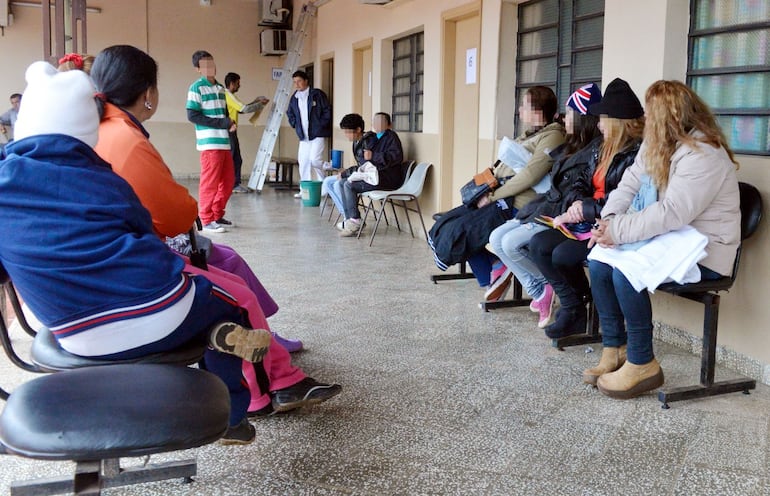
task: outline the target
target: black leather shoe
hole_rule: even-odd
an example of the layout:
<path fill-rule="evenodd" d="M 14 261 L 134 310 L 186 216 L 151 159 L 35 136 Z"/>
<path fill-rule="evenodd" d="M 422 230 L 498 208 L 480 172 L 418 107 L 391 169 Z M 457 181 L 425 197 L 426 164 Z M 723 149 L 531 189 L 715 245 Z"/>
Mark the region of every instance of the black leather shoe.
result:
<path fill-rule="evenodd" d="M 310 377 L 306 378 L 294 385 L 284 389 L 278 390 L 272 393 L 272 406 L 275 412 L 283 412 L 298 408 L 323 402 L 339 394 L 342 390 L 342 386 L 338 384 L 327 384 L 321 383 Z"/>
<path fill-rule="evenodd" d="M 572 335 L 585 333 L 587 325 L 586 307 L 580 306 L 578 307 L 564 307 L 559 310 L 555 322 L 545 327 L 545 333 L 548 338 L 555 339 Z"/>

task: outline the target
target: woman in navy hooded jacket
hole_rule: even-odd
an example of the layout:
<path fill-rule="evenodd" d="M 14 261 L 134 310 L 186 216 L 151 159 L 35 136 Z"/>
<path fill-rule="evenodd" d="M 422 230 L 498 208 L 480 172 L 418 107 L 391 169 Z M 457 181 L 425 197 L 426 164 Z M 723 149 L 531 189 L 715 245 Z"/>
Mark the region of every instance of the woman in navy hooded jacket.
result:
<path fill-rule="evenodd" d="M 92 148 L 96 144 L 99 119 L 92 81 L 82 71 L 59 72 L 46 62 L 35 62 L 25 72 L 28 85 L 16 125 L 16 140 L 2 151 L 0 165 L 0 260 L 33 314 L 50 329 L 63 349 L 76 355 L 106 359 L 129 359 L 174 349 L 193 341 L 210 344 L 205 356 L 207 369 L 221 378 L 229 388 L 231 400 L 230 428 L 252 432 L 236 442 L 251 442 L 254 433 L 245 416 L 251 394 L 241 383 L 241 360 L 261 361 L 270 342 L 270 331 L 249 329 L 246 313 L 231 296 L 203 277 L 183 273 L 184 261 L 165 246 L 154 232 L 151 218 L 128 183 L 114 173 Z"/>

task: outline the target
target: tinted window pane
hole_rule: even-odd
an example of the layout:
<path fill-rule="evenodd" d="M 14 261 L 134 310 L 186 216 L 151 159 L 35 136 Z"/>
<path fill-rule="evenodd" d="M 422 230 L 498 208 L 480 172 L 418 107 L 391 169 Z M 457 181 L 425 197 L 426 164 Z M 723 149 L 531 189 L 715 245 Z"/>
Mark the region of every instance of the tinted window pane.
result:
<path fill-rule="evenodd" d="M 590 14 L 603 13 L 604 9 L 604 0 L 575 0 L 575 12 L 574 14 L 576 17 Z"/>
<path fill-rule="evenodd" d="M 751 23 L 770 18 L 770 2 L 763 0 L 696 0 L 696 6 L 694 18 L 696 30 L 721 27 Z"/>
<path fill-rule="evenodd" d="M 519 56 L 522 57 L 551 53 L 555 53 L 557 49 L 558 43 L 557 28 L 550 28 L 529 33 L 522 34 L 519 41 Z"/>
<path fill-rule="evenodd" d="M 590 50 L 592 51 L 579 52 L 574 54 L 572 77 L 573 80 L 595 82 L 600 85 L 601 79 L 603 50 Z"/>
<path fill-rule="evenodd" d="M 691 69 L 709 69 L 725 67 L 760 66 L 767 65 L 770 52 L 770 29 L 763 29 L 750 31 L 725 33 L 715 35 L 698 37 L 694 39 L 691 65 Z"/>
<path fill-rule="evenodd" d="M 519 67 L 519 83 L 537 83 L 546 82 L 550 83 L 556 80 L 556 76 L 557 66 L 555 57 L 551 57 L 541 59 L 526 61 L 522 61 Z"/>
<path fill-rule="evenodd" d="M 539 26 L 545 24 L 557 23 L 559 14 L 559 4 L 558 0 L 543 0 L 545 1 L 534 2 L 525 6 L 520 9 L 520 26 L 525 29 Z"/>
<path fill-rule="evenodd" d="M 691 78 L 691 86 L 702 99 L 713 109 L 763 109 L 770 108 L 770 72 L 763 73 L 735 74 L 726 74 L 710 76 L 700 76 Z"/>
<path fill-rule="evenodd" d="M 575 27 L 574 42 L 573 48 L 577 49 L 587 47 L 601 46 L 603 42 L 603 27 L 604 17 L 597 17 L 581 21 L 576 23 Z"/>
<path fill-rule="evenodd" d="M 768 136 L 770 120 L 768 117 L 748 116 L 723 116 L 718 116 L 718 121 L 732 148 L 736 151 L 743 151 L 759 153 L 765 153 L 770 152 Z"/>

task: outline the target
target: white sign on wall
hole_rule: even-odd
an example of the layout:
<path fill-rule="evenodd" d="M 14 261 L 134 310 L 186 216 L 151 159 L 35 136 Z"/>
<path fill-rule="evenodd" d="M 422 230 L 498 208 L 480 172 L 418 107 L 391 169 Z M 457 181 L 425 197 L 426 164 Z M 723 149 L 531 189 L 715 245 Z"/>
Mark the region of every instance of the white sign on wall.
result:
<path fill-rule="evenodd" d="M 477 48 L 471 48 L 466 50 L 466 84 L 469 85 L 476 83 Z"/>
<path fill-rule="evenodd" d="M 272 68 L 272 80 L 276 80 L 276 81 L 280 80 L 283 74 L 283 69 L 281 68 Z"/>

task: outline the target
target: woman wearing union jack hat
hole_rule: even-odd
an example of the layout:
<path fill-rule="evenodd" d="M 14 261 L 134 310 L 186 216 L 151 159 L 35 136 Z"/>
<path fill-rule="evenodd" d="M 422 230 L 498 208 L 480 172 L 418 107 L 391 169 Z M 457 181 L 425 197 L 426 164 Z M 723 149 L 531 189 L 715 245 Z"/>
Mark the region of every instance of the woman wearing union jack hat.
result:
<path fill-rule="evenodd" d="M 547 230 L 533 236 L 529 245 L 529 255 L 554 290 L 561 304 L 554 323 L 545 327 L 545 333 L 551 339 L 585 332 L 587 321 L 586 301 L 591 293 L 583 265 L 589 251 L 588 240 L 591 225 L 597 221 L 609 194 L 618 186 L 625 171 L 634 162 L 641 143 L 644 129 L 644 111 L 640 102 L 628 84 L 621 79 L 615 79 L 608 86 L 601 102 L 588 105 L 589 114 L 599 117 L 599 127 L 604 138 L 598 158 L 572 186 L 575 197 L 573 203 L 553 220 L 555 225 L 582 226 L 573 230 L 584 234 L 576 239 L 569 239 L 556 229 Z M 592 375 L 586 381 L 590 383 L 595 379 Z"/>
<path fill-rule="evenodd" d="M 599 118 L 588 113 L 588 106 L 601 101 L 601 92 L 597 85 L 591 83 L 578 88 L 566 101 L 565 124 L 567 133 L 566 142 L 550 153 L 556 159 L 551 171 L 551 188 L 521 208 L 515 218 L 494 230 L 490 236 L 490 244 L 504 266 L 493 270 L 493 282 L 485 297 L 489 302 L 504 297 L 514 275 L 533 299 L 529 309 L 539 314 L 538 327 L 543 328 L 551 322 L 555 297 L 553 289 L 540 271 L 528 257 L 526 248 L 533 235 L 550 228 L 536 220 L 544 216 L 555 217 L 565 211 L 581 194 L 575 191 L 575 185 L 579 177 L 586 175 L 586 171 L 592 169 L 596 163 L 602 140 L 598 127 Z"/>

